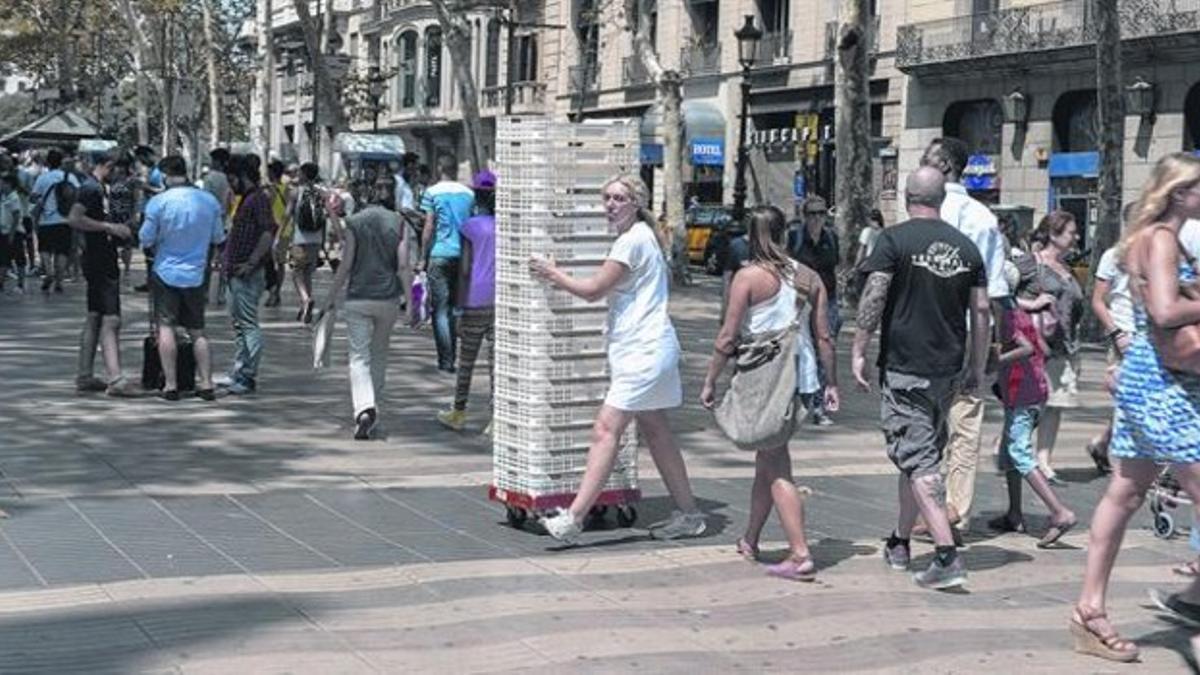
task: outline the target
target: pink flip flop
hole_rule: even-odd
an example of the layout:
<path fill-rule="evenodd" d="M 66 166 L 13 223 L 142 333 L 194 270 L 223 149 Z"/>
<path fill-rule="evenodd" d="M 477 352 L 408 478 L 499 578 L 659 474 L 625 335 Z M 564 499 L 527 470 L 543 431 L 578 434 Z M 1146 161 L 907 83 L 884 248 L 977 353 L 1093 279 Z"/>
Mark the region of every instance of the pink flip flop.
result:
<path fill-rule="evenodd" d="M 816 566 L 810 557 L 798 559 L 790 557 L 780 563 L 766 566 L 766 571 L 769 576 L 795 581 L 806 582 L 814 581 L 816 577 Z"/>

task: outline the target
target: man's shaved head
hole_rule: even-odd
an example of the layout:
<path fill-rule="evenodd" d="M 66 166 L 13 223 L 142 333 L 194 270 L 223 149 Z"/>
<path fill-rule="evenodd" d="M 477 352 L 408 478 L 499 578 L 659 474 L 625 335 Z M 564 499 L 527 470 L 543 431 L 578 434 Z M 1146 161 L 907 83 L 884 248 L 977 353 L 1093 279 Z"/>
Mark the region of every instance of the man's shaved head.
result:
<path fill-rule="evenodd" d="M 936 209 L 940 208 L 945 196 L 945 177 L 938 169 L 928 166 L 919 168 L 908 175 L 905 188 L 907 204 L 924 206 Z"/>

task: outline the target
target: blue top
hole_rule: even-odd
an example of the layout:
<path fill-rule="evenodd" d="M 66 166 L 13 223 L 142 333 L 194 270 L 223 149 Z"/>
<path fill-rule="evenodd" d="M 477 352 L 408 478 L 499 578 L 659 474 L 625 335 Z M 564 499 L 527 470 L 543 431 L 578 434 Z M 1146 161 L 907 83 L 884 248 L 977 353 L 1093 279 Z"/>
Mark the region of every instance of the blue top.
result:
<path fill-rule="evenodd" d="M 77 189 L 80 185 L 79 181 L 72 175 L 67 176 L 61 169 L 55 169 L 44 172 L 35 182 L 30 202 L 34 205 L 42 204 L 41 214 L 37 225 L 41 226 L 60 225 L 67 224 L 67 214 L 60 213 L 54 188 L 61 182 L 66 180 Z"/>
<path fill-rule="evenodd" d="M 154 272 L 167 285 L 178 288 L 195 288 L 203 283 L 209 248 L 225 240 L 221 206 L 213 195 L 204 190 L 188 186 L 172 187 L 150 199 L 146 205 L 144 222 L 139 234 L 141 248 L 155 248 Z"/>
<path fill-rule="evenodd" d="M 471 215 L 475 204 L 474 192 L 460 182 L 442 180 L 424 191 L 420 206 L 423 211 L 434 214 L 436 227 L 433 247 L 430 254 L 430 258 L 459 258 L 461 250 L 461 228 Z"/>

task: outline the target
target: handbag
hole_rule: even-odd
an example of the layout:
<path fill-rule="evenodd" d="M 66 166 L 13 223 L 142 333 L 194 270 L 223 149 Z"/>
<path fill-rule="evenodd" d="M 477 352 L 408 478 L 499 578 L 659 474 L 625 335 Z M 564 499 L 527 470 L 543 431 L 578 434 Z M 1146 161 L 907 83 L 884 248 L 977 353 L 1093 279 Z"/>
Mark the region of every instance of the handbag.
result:
<path fill-rule="evenodd" d="M 807 412 L 796 394 L 796 377 L 795 356 L 799 323 L 795 322 L 785 328 L 752 335 L 737 346 L 734 375 L 720 404 L 714 411 L 715 423 L 738 449 L 751 451 L 766 450 L 786 445 L 794 433 L 798 422 Z M 806 301 L 806 294 L 797 289 L 797 316 Z"/>
<path fill-rule="evenodd" d="M 1052 303 L 1033 315 L 1034 321 L 1041 336 L 1047 344 L 1053 347 L 1062 341 L 1063 326 L 1056 303 Z M 1046 293 L 1042 280 L 1044 265 L 1039 259 L 1037 264 L 1038 294 Z"/>
<path fill-rule="evenodd" d="M 1159 359 L 1163 366 L 1171 370 L 1200 375 L 1200 324 L 1189 324 L 1172 327 L 1159 327 L 1151 321 L 1150 337 Z M 1180 284 L 1180 295 L 1191 300 L 1200 300 L 1200 291 L 1195 284 Z M 1183 246 L 1176 234 L 1176 240 L 1180 254 L 1192 269 L 1196 271 L 1196 260 Z"/>

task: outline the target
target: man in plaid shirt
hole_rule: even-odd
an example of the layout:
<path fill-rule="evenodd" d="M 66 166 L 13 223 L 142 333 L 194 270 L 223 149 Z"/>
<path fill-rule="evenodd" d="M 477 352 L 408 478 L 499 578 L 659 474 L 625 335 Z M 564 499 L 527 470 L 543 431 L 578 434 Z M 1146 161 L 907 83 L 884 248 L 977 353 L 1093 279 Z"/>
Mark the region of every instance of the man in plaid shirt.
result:
<path fill-rule="evenodd" d="M 269 195 L 260 185 L 260 168 L 258 158 L 250 155 L 238 155 L 231 158 L 227 171 L 231 186 L 237 198 L 231 227 L 224 252 L 223 273 L 228 280 L 228 306 L 235 334 L 235 358 L 228 385 L 221 391 L 226 394 L 243 395 L 254 393 L 257 386 L 257 372 L 263 348 L 263 336 L 258 319 L 258 306 L 265 289 L 265 267 L 275 234 L 276 226 Z"/>

